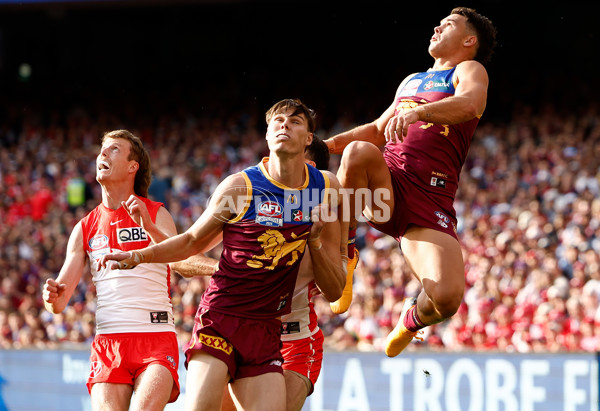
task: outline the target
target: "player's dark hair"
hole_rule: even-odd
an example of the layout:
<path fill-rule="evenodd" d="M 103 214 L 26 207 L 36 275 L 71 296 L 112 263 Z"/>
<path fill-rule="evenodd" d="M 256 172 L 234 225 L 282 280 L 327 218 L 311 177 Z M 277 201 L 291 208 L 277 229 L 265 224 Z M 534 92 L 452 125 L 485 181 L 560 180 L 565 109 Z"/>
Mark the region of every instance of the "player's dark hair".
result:
<path fill-rule="evenodd" d="M 313 139 L 310 145 L 306 146 L 305 151 L 305 157 L 310 160 L 314 162 L 317 169 L 322 170 L 328 170 L 329 166 L 330 154 L 327 146 L 324 141 L 319 138 L 315 135 L 313 135 Z"/>
<path fill-rule="evenodd" d="M 148 197 L 148 191 L 151 181 L 151 168 L 150 157 L 142 142 L 139 137 L 136 136 L 127 130 L 114 130 L 103 134 L 102 142 L 109 138 L 118 139 L 123 139 L 129 141 L 131 146 L 130 153 L 128 160 L 135 160 L 140 165 L 135 176 L 134 187 L 134 191 L 137 196 Z"/>
<path fill-rule="evenodd" d="M 284 99 L 273 105 L 266 113 L 266 121 L 268 125 L 273 116 L 277 114 L 284 113 L 292 110 L 292 115 L 296 115 L 303 114 L 306 119 L 308 124 L 308 128 L 310 132 L 314 133 L 316 127 L 316 123 L 315 119 L 316 115 L 314 111 L 308 107 L 298 99 Z"/>
<path fill-rule="evenodd" d="M 450 13 L 465 16 L 468 24 L 475 30 L 478 43 L 477 51 L 474 60 L 484 64 L 490 61 L 496 45 L 496 37 L 497 31 L 490 19 L 478 13 L 473 9 L 465 7 L 456 7 Z"/>

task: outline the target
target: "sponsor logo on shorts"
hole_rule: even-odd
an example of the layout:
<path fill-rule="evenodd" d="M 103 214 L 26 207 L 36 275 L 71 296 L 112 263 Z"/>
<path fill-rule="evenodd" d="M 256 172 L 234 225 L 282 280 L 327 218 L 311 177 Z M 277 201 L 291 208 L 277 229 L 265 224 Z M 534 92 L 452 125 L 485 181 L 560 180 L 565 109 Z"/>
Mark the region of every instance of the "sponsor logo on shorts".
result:
<path fill-rule="evenodd" d="M 280 367 L 282 366 L 282 362 L 279 360 L 275 360 L 271 361 L 269 365 L 274 365 Z"/>
<path fill-rule="evenodd" d="M 171 365 L 173 369 L 176 369 L 176 363 L 173 357 L 169 355 L 167 355 L 166 358 L 167 360 Z"/>
<path fill-rule="evenodd" d="M 220 337 L 199 333 L 198 335 L 200 339 L 200 343 L 205 346 L 220 350 L 224 352 L 229 355 L 232 353 L 232 347 L 230 343 L 226 340 Z"/>
<path fill-rule="evenodd" d="M 89 378 L 95 378 L 99 376 L 101 374 L 102 370 L 102 363 L 98 361 L 93 361 L 92 363 L 91 361 L 91 366 L 90 371 Z"/>
<path fill-rule="evenodd" d="M 434 187 L 446 188 L 446 181 L 443 179 L 436 177 L 431 177 L 430 185 Z"/>
<path fill-rule="evenodd" d="M 437 211 L 434 213 L 437 218 L 438 218 L 437 224 L 443 227 L 444 228 L 448 228 L 448 224 L 449 224 L 451 220 L 443 213 L 439 211 Z"/>

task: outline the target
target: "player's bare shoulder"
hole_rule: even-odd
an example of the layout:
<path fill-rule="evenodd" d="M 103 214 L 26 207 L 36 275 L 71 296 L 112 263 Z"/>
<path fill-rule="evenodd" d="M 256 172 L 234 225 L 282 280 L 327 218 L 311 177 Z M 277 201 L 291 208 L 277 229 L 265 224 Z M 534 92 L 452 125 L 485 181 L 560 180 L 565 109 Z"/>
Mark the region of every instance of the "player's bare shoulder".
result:
<path fill-rule="evenodd" d="M 252 196 L 252 186 L 246 174 L 242 172 L 238 172 L 228 176 L 219 184 L 211 197 L 211 204 L 222 212 L 226 209 L 229 216 L 233 216 L 236 215 L 246 208 L 247 202 L 251 200 Z"/>
<path fill-rule="evenodd" d="M 336 175 L 330 171 L 326 170 L 321 170 L 321 172 L 325 178 L 329 180 L 328 188 L 326 188 L 326 197 L 332 206 L 338 206 L 343 199 L 343 189 Z"/>
<path fill-rule="evenodd" d="M 460 63 L 456 66 L 455 75 L 459 82 L 466 79 L 475 80 L 487 84 L 489 80 L 486 68 L 483 64 L 475 60 L 467 60 Z"/>
<path fill-rule="evenodd" d="M 323 175 L 329 180 L 329 187 L 336 189 L 340 189 L 341 185 L 338 180 L 336 174 L 328 170 L 320 170 Z"/>

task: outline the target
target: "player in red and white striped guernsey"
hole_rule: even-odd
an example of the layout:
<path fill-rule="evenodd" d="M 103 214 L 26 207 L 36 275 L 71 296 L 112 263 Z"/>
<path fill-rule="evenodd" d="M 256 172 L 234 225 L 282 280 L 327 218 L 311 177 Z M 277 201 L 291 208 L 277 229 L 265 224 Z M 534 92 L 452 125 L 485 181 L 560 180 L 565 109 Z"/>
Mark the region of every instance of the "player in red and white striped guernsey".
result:
<path fill-rule="evenodd" d="M 49 278 L 42 289 L 45 307 L 52 313 L 60 313 L 65 309 L 79 282 L 88 259 L 97 294 L 96 335 L 91 348 L 91 370 L 87 383 L 94 409 L 128 410 L 131 404 L 133 410 L 162 410 L 168 402 L 174 402 L 179 395 L 178 368 L 179 355 L 169 291 L 170 272 L 167 263 L 142 264 L 131 271 L 99 266 L 100 257 L 111 252 L 132 250 L 156 243 L 176 234 L 175 222 L 163 205 L 146 198 L 151 179 L 150 158 L 140 139 L 127 130 L 117 130 L 104 134 L 101 149 L 96 161 L 96 178 L 102 188 L 102 202 L 74 227 L 68 242 L 66 260 L 56 280 Z M 134 390 L 134 403 L 130 404 Z"/>

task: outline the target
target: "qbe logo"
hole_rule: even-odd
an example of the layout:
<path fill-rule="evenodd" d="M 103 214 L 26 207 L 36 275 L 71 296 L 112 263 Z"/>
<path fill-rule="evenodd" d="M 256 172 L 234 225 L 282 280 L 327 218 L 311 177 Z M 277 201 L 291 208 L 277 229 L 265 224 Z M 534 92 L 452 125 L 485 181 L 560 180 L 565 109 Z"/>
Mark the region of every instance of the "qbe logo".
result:
<path fill-rule="evenodd" d="M 134 242 L 147 241 L 148 239 L 146 232 L 140 227 L 130 227 L 128 228 L 121 228 L 117 230 L 118 243 L 122 244 L 125 243 Z"/>

